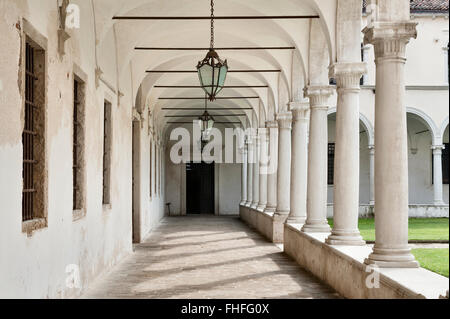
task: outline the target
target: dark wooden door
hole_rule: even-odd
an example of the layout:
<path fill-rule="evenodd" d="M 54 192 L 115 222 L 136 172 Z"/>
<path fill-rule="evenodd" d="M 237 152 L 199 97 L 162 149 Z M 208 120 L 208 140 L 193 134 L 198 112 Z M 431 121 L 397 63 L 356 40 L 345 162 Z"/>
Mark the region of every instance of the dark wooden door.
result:
<path fill-rule="evenodd" d="M 205 163 L 186 163 L 186 202 L 187 214 L 214 214 L 214 163 L 209 164 Z"/>

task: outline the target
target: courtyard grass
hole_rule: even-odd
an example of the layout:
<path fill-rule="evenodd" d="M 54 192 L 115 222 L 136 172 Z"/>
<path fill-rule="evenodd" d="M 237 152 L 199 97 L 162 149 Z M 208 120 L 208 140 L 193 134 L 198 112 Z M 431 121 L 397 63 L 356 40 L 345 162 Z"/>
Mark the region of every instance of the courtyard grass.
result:
<path fill-rule="evenodd" d="M 449 248 L 418 248 L 416 249 L 412 249 L 412 253 L 420 264 L 420 266 L 434 272 L 449 278 Z"/>
<path fill-rule="evenodd" d="M 409 218 L 409 241 L 449 241 L 449 218 Z M 359 219 L 359 229 L 364 240 L 369 241 L 375 241 L 375 225 L 374 218 L 366 218 L 364 219 Z M 333 225 L 333 220 L 329 218 L 329 223 L 332 228 Z"/>

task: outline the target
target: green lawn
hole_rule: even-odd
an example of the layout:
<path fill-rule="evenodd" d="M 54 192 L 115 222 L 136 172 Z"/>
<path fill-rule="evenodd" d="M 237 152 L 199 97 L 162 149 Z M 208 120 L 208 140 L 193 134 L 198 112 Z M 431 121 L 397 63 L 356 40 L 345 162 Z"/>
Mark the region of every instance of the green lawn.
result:
<path fill-rule="evenodd" d="M 449 248 L 420 248 L 418 249 L 412 249 L 412 252 L 422 267 L 442 275 L 449 278 Z"/>
<path fill-rule="evenodd" d="M 409 240 L 449 240 L 449 218 L 409 218 Z M 369 218 L 367 219 L 359 219 L 359 229 L 365 241 L 375 241 L 375 227 L 373 218 Z M 329 218 L 329 223 L 332 228 L 333 225 L 333 220 Z"/>

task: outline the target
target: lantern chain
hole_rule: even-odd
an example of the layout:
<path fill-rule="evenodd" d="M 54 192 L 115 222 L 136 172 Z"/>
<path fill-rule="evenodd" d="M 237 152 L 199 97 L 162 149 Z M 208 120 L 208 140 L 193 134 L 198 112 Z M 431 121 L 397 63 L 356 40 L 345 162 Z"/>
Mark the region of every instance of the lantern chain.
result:
<path fill-rule="evenodd" d="M 210 48 L 213 49 L 214 47 L 214 0 L 211 0 L 211 37 Z"/>

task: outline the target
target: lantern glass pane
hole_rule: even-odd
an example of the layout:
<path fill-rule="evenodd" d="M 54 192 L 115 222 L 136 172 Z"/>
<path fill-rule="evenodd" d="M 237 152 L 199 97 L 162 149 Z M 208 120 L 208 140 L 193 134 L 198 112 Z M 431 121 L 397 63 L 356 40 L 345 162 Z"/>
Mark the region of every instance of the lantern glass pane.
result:
<path fill-rule="evenodd" d="M 209 132 L 213 127 L 214 123 L 214 119 L 213 121 L 212 119 L 208 121 L 208 128 Z"/>
<path fill-rule="evenodd" d="M 219 71 L 220 76 L 218 80 L 218 85 L 221 87 L 223 87 L 226 79 L 228 68 L 226 66 L 222 66 L 220 69 L 220 73 Z"/>
<path fill-rule="evenodd" d="M 213 67 L 209 65 L 206 64 L 204 65 L 198 69 L 198 72 L 200 80 L 202 87 L 206 92 L 206 93 L 211 94 L 212 92 L 212 88 L 213 82 L 212 84 L 213 78 L 212 80 Z"/>

